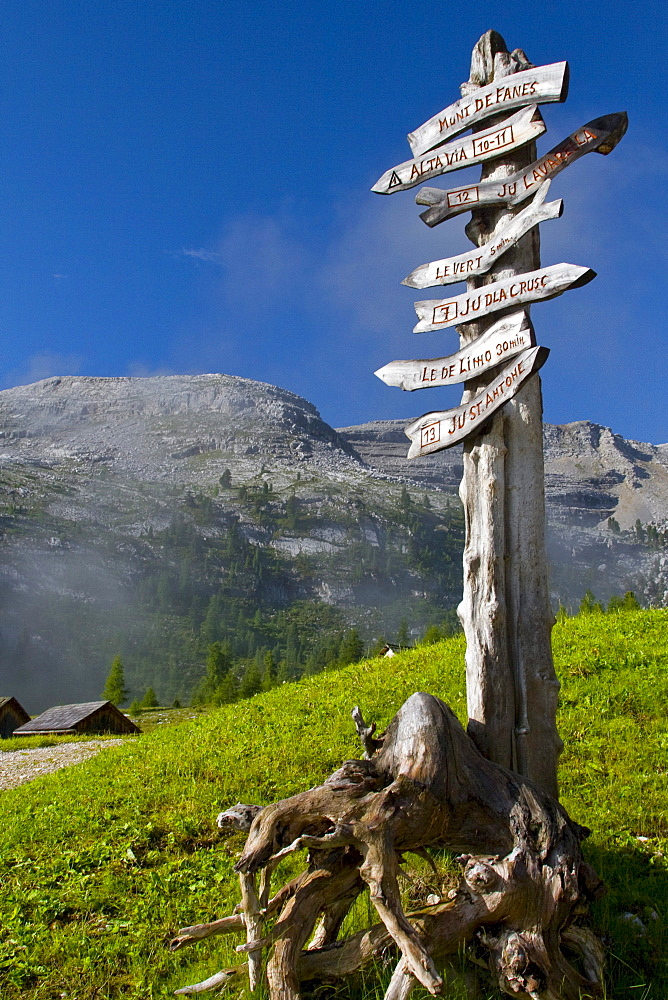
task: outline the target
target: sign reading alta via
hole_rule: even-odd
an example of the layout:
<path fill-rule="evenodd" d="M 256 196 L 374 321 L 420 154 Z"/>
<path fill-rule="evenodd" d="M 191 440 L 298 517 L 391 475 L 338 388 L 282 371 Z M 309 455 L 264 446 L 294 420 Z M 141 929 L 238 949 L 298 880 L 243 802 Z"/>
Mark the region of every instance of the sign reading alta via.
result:
<path fill-rule="evenodd" d="M 492 235 L 489 242 L 471 251 L 449 258 L 421 265 L 405 278 L 402 283 L 415 288 L 423 288 L 438 285 L 446 285 L 474 277 L 487 272 L 504 253 L 513 246 L 532 228 L 540 222 L 560 217 L 563 210 L 563 203 L 561 199 L 545 204 L 545 200 L 551 181 L 545 181 L 540 187 L 529 205 L 512 218 L 501 225 Z"/>
<path fill-rule="evenodd" d="M 427 180 L 442 174 L 484 162 L 504 152 L 513 150 L 543 134 L 546 127 L 536 105 L 531 105 L 502 122 L 484 131 L 458 139 L 420 158 L 407 161 L 385 172 L 371 189 L 374 193 L 389 194 L 408 189 Z"/>
<path fill-rule="evenodd" d="M 587 153 L 594 151 L 606 155 L 611 152 L 625 134 L 628 122 L 626 112 L 612 114 L 593 120 L 566 138 L 549 152 L 525 169 L 501 180 L 481 181 L 477 184 L 447 190 L 425 187 L 416 196 L 417 204 L 431 206 L 419 216 L 428 226 L 432 227 L 447 219 L 470 209 L 492 205 L 517 205 L 527 198 L 542 182 L 555 176 L 568 165 Z"/>
<path fill-rule="evenodd" d="M 519 310 L 498 320 L 479 338 L 454 354 L 441 358 L 417 360 L 393 361 L 376 371 L 375 375 L 387 384 L 409 391 L 430 387 L 461 383 L 500 365 L 533 345 L 533 336 L 530 322 L 524 310 Z"/>
<path fill-rule="evenodd" d="M 415 309 L 420 321 L 414 327 L 413 333 L 426 332 L 473 321 L 499 310 L 539 300 L 554 298 L 569 289 L 583 286 L 593 279 L 596 273 L 589 268 L 566 263 L 560 263 L 498 281 L 449 299 L 420 301 L 415 303 Z"/>
<path fill-rule="evenodd" d="M 528 69 L 483 87 L 477 88 L 473 94 L 462 98 L 440 112 L 407 136 L 413 156 L 417 158 L 488 117 L 525 105 L 564 101 L 567 97 L 569 76 L 567 61 Z"/>
<path fill-rule="evenodd" d="M 517 393 L 522 384 L 542 367 L 549 354 L 548 348 L 536 346 L 526 350 L 510 362 L 475 398 L 460 406 L 446 411 L 428 413 L 407 425 L 404 431 L 411 441 L 408 459 L 449 448 L 480 428 L 495 412 Z"/>

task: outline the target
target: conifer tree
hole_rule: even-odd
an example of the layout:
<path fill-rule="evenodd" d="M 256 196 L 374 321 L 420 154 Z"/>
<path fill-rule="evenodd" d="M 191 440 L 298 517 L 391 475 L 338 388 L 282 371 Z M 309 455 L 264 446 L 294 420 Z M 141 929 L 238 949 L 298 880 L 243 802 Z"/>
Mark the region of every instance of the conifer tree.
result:
<path fill-rule="evenodd" d="M 109 674 L 106 681 L 102 694 L 102 698 L 111 702 L 118 707 L 126 701 L 129 693 L 128 689 L 125 687 L 124 668 L 121 658 L 118 654 L 112 661 Z"/>
<path fill-rule="evenodd" d="M 157 697 L 153 688 L 149 686 L 142 700 L 141 704 L 142 708 L 152 708 L 157 707 L 159 703 Z"/>

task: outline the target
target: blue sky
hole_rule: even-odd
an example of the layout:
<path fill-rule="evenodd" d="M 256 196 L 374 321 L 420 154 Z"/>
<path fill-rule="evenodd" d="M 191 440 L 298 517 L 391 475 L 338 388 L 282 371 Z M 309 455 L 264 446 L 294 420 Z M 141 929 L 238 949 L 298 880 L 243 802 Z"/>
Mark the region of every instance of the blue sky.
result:
<path fill-rule="evenodd" d="M 559 423 L 588 418 L 636 440 L 668 442 L 666 391 L 666 99 L 660 76 L 668 39 L 666 3 L 556 2 L 551 4 L 350 0 L 239 3 L 219 0 L 9 1 L 2 6 L 3 58 L 0 63 L 0 387 L 58 374 L 113 375 L 225 372 L 282 385 L 309 398 L 335 427 L 389 416 L 410 418 L 459 403 L 457 387 L 410 394 L 384 386 L 372 372 L 392 359 L 450 354 L 457 346 L 454 330 L 413 336 L 414 299 L 440 296 L 438 288 L 416 293 L 399 282 L 416 265 L 468 249 L 464 214 L 430 230 L 420 221 L 413 191 L 382 198 L 368 191 L 383 171 L 410 156 L 406 134 L 458 97 L 476 39 L 491 26 L 538 65 L 568 59 L 572 80 L 566 104 L 542 106 L 548 130 L 538 143 L 541 154 L 585 122 L 613 111 L 628 110 L 630 130 L 611 156 L 587 155 L 554 180 L 549 197 L 565 199 L 564 216 L 541 226 L 543 265 L 565 261 L 592 267 L 599 275 L 591 284 L 531 309 L 538 340 L 553 352 L 542 372 L 546 420 Z M 477 176 L 475 167 L 435 181 L 447 188 Z"/>

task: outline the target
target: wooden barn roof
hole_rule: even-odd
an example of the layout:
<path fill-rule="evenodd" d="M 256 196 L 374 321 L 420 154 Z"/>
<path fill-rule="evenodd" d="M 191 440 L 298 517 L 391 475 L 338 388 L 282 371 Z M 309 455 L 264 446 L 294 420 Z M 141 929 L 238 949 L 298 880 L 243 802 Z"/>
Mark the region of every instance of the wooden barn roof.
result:
<path fill-rule="evenodd" d="M 136 729 L 129 719 L 125 716 L 110 702 L 102 700 L 93 702 L 58 706 L 49 709 L 14 731 L 15 735 L 27 735 L 35 733 L 71 731 L 81 722 L 104 707 L 113 714 L 117 714 Z"/>
<path fill-rule="evenodd" d="M 29 714 L 18 701 L 15 697 L 11 696 L 6 697 L 0 697 L 0 710 L 7 705 L 13 702 L 14 708 L 25 714 L 27 720 L 30 718 Z"/>

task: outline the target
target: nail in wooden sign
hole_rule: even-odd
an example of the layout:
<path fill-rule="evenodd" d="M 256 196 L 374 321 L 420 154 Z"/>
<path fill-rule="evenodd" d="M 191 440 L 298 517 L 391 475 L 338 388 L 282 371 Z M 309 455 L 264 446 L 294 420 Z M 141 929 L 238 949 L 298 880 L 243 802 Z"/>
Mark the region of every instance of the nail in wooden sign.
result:
<path fill-rule="evenodd" d="M 474 94 L 462 98 L 440 112 L 407 136 L 414 157 L 419 157 L 491 115 L 505 112 L 523 105 L 565 101 L 567 96 L 569 77 L 567 61 L 533 68 L 519 72 L 498 82 L 476 89 Z"/>
<path fill-rule="evenodd" d="M 510 277 L 448 299 L 423 300 L 415 303 L 415 310 L 420 320 L 413 329 L 414 333 L 426 332 L 473 321 L 501 309 L 555 297 L 567 290 L 585 285 L 597 275 L 594 271 L 586 267 L 565 263 L 561 263 L 530 272 Z"/>
<path fill-rule="evenodd" d="M 376 371 L 375 375 L 388 385 L 411 391 L 429 387 L 460 383 L 500 365 L 533 345 L 532 327 L 524 310 L 520 310 L 498 320 L 481 336 L 456 353 L 442 358 L 415 360 L 393 361 Z"/>
<path fill-rule="evenodd" d="M 539 184 L 556 175 L 568 165 L 587 153 L 596 152 L 606 155 L 611 152 L 625 134 L 628 122 L 627 114 L 621 111 L 593 120 L 569 136 L 544 156 L 538 159 L 527 168 L 501 180 L 492 180 L 448 190 L 425 187 L 416 196 L 417 204 L 431 206 L 419 216 L 428 226 L 432 227 L 449 218 L 468 210 L 489 205 L 517 205 L 527 198 Z"/>
<path fill-rule="evenodd" d="M 385 172 L 371 189 L 374 193 L 389 194 L 405 190 L 436 176 L 483 162 L 497 156 L 502 152 L 513 150 L 543 134 L 546 128 L 537 106 L 533 105 L 520 111 L 503 122 L 481 132 L 458 139 L 420 158 L 407 161 Z"/>
<path fill-rule="evenodd" d="M 409 459 L 449 448 L 476 431 L 502 406 L 517 393 L 521 385 L 543 365 L 549 354 L 549 349 L 542 347 L 533 347 L 519 355 L 496 376 L 475 398 L 460 406 L 446 411 L 428 413 L 407 425 L 405 432 L 412 442 L 408 454 Z"/>
<path fill-rule="evenodd" d="M 544 203 L 550 184 L 549 180 L 541 185 L 531 203 L 508 222 L 504 223 L 492 236 L 489 241 L 478 248 L 456 256 L 421 265 L 409 274 L 402 283 L 411 287 L 420 288 L 455 283 L 487 272 L 502 255 L 513 246 L 533 227 L 543 221 L 560 217 L 563 211 L 563 203 L 561 199 L 548 203 Z"/>

